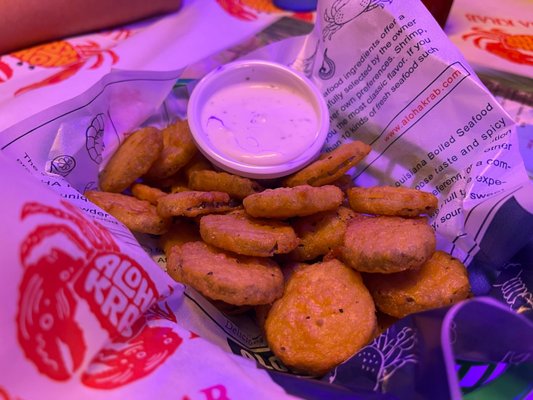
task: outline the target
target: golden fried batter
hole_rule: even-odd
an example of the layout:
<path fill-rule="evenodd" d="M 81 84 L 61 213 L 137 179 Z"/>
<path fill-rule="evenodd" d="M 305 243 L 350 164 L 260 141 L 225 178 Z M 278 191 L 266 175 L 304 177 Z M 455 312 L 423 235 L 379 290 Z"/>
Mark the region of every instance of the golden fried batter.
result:
<path fill-rule="evenodd" d="M 137 232 L 159 235 L 167 231 L 171 223 L 170 219 L 163 218 L 157 214 L 155 206 L 146 201 L 140 200 L 133 197 L 117 193 L 94 191 L 88 191 L 83 195 L 88 199 L 95 204 L 113 216 L 131 230 Z"/>
<path fill-rule="evenodd" d="M 459 260 L 442 251 L 436 251 L 430 259 L 418 271 L 408 271 L 385 275 L 379 274 L 366 274 L 364 279 L 375 301 L 377 307 L 386 314 L 399 318 L 416 312 L 450 305 L 467 298 L 470 294 L 470 287 L 466 268 Z"/>
<path fill-rule="evenodd" d="M 224 172 L 219 172 L 208 170 L 190 171 L 188 185 L 192 190 L 203 191 L 215 191 L 226 192 L 233 198 L 239 199 L 241 200 L 247 196 L 253 194 L 262 190 L 261 186 L 256 182 L 248 178 L 242 177 Z"/>
<path fill-rule="evenodd" d="M 247 196 L 243 201 L 244 208 L 248 214 L 254 217 L 275 218 L 282 219 L 299 216 L 305 216 L 314 214 L 323 211 L 334 210 L 342 203 L 343 197 L 343 193 L 338 187 L 330 185 L 318 187 L 314 187 L 307 185 L 303 185 L 291 188 L 282 188 L 268 189 L 262 192 Z"/>
<path fill-rule="evenodd" d="M 163 144 L 163 148 L 160 155 L 155 161 L 145 176 L 149 179 L 161 179 L 169 177 L 177 172 L 181 168 L 185 166 L 193 157 L 197 151 L 187 120 L 182 121 L 177 121 L 162 130 Z"/>
<path fill-rule="evenodd" d="M 283 294 L 283 275 L 278 265 L 271 258 L 264 258 L 240 256 L 217 249 L 203 242 L 198 241 L 186 243 L 179 247 L 172 247 L 167 261 L 169 265 L 168 268 L 179 270 L 180 281 L 194 288 L 209 299 L 220 300 L 233 305 L 254 305 L 271 303 Z"/>
<path fill-rule="evenodd" d="M 192 172 L 199 171 L 208 170 L 212 170 L 213 168 L 212 164 L 205 157 L 201 152 L 197 152 L 196 154 L 187 165 L 183 167 L 183 173 L 188 181 Z"/>
<path fill-rule="evenodd" d="M 348 225 L 341 250 L 341 259 L 349 266 L 358 271 L 365 272 L 392 273 L 412 269 L 418 269 L 429 259 L 435 250 L 436 244 L 435 233 L 425 217 L 407 218 L 387 216 L 377 216 L 375 217 L 360 217 L 352 219 Z"/>
<path fill-rule="evenodd" d="M 437 209 L 438 203 L 437 197 L 430 193 L 408 188 L 384 186 L 377 186 L 366 188 L 360 187 L 348 189 L 347 194 L 350 206 L 354 211 L 362 213 L 395 216 L 414 217 L 424 214 L 430 214 Z"/>
<path fill-rule="evenodd" d="M 322 375 L 351 356 L 370 341 L 373 336 L 377 326 L 374 303 L 358 272 L 346 267 L 338 259 L 326 262 L 302 266 L 294 271 L 288 280 L 282 298 L 274 302 L 265 321 L 266 340 L 274 353 L 284 364 L 296 371 L 317 375 Z"/>
<path fill-rule="evenodd" d="M 133 132 L 118 148 L 100 174 L 99 179 L 99 185 L 102 191 L 119 193 L 128 188 L 131 184 L 148 171 L 161 152 L 163 147 L 163 140 L 160 131 L 153 127 L 146 127 Z"/>
<path fill-rule="evenodd" d="M 299 171 L 285 179 L 283 183 L 286 186 L 292 187 L 300 185 L 323 186 L 334 182 L 345 174 L 350 169 L 359 163 L 371 150 L 370 146 L 360 141 L 355 141 L 348 143 L 344 143 L 329 153 L 325 153 L 316 161 Z"/>
<path fill-rule="evenodd" d="M 205 214 L 226 212 L 236 209 L 236 206 L 227 193 L 219 192 L 186 191 L 169 194 L 159 199 L 157 206 L 157 212 L 164 217 L 179 216 L 194 217 Z"/>
<path fill-rule="evenodd" d="M 305 261 L 312 260 L 327 253 L 334 248 L 342 244 L 344 235 L 348 222 L 355 216 L 355 212 L 348 208 L 341 206 L 336 210 L 320 213 L 306 217 L 296 219 L 291 223 L 297 235 L 300 239 L 300 243 L 289 255 L 290 259 L 297 261 Z"/>
<path fill-rule="evenodd" d="M 144 200 L 149 202 L 154 205 L 156 205 L 159 198 L 160 198 L 168 194 L 167 193 L 157 188 L 153 187 L 140 183 L 134 183 L 131 187 L 131 191 L 134 197 L 140 200 Z"/>
<path fill-rule="evenodd" d="M 200 221 L 200 232 L 202 237 L 205 242 L 222 249 L 234 252 L 243 255 L 263 257 L 267 257 L 277 254 L 287 253 L 294 249 L 298 244 L 298 239 L 292 227 L 288 224 L 278 221 L 254 219 L 246 215 L 244 211 L 240 210 L 224 215 L 207 215 L 202 217 Z"/>

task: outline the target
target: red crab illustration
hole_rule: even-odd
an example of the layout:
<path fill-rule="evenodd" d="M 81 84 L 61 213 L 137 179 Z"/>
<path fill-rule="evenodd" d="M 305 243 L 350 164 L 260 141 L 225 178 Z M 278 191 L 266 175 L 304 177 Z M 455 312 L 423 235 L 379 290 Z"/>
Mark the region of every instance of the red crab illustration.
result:
<path fill-rule="evenodd" d="M 40 67 L 45 68 L 61 68 L 60 71 L 40 81 L 18 89 L 14 94 L 17 95 L 34 89 L 61 82 L 75 74 L 95 56 L 94 61 L 89 67 L 89 69 L 97 69 L 104 63 L 106 56 L 110 57 L 112 65 L 118 62 L 119 58 L 112 50 L 101 48 L 99 44 L 93 41 L 89 40 L 82 44 L 75 44 L 62 40 L 36 46 L 9 54 L 9 56 L 19 60 L 18 65 L 28 64 L 30 68 Z M 12 77 L 13 73 L 12 68 L 6 63 L 0 59 L 0 70 L 6 78 L 0 81 L 0 83 Z"/>
<path fill-rule="evenodd" d="M 274 5 L 271 0 L 217 0 L 217 3 L 228 13 L 242 20 L 252 21 L 258 18 L 257 12 L 270 14 L 275 13 L 282 13 L 284 11 Z M 313 21 L 313 13 L 309 12 L 302 12 L 300 13 L 294 13 L 293 17 L 307 21 Z"/>
<path fill-rule="evenodd" d="M 35 202 L 26 203 L 22 210 L 21 220 L 39 216 L 46 216 L 53 221 L 37 225 L 21 245 L 20 257 L 24 272 L 19 288 L 17 323 L 18 340 L 27 358 L 31 360 L 40 372 L 52 379 L 61 381 L 70 379 L 83 363 L 87 347 L 82 329 L 76 320 L 77 304 L 81 299 L 85 300 L 100 324 L 110 335 L 117 335 L 132 323 L 159 295 L 154 285 L 145 272 L 133 259 L 122 253 L 109 232 L 98 224 L 87 220 L 79 209 L 61 200 L 62 209 Z"/>
<path fill-rule="evenodd" d="M 473 38 L 473 44 L 477 47 L 485 50 L 497 56 L 518 64 L 533 65 L 533 35 L 517 35 L 509 34 L 500 29 L 496 28 L 485 30 L 481 28 L 474 27 L 471 32 L 463 35 L 461 39 L 465 40 Z"/>

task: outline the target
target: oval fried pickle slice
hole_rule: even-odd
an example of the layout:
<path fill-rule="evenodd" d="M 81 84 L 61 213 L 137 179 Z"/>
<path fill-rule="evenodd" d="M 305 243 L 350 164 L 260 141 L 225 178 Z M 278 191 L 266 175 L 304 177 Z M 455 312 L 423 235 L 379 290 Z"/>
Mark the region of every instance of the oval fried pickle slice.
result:
<path fill-rule="evenodd" d="M 354 354 L 371 340 L 377 328 L 374 303 L 359 273 L 345 266 L 338 260 L 300 266 L 288 279 L 282 298 L 274 302 L 268 313 L 265 323 L 266 340 L 274 353 L 282 362 L 293 370 L 319 376 L 325 373 Z"/>
<path fill-rule="evenodd" d="M 118 148 L 102 171 L 99 176 L 99 186 L 102 191 L 119 193 L 125 190 L 134 182 L 148 171 L 161 152 L 163 147 L 163 143 L 161 132 L 157 129 L 153 127 L 146 127 L 133 132 Z"/>
<path fill-rule="evenodd" d="M 163 147 L 160 154 L 146 174 L 146 178 L 151 179 L 163 179 L 169 177 L 174 174 L 188 163 L 193 158 L 197 151 L 187 120 L 178 120 L 162 130 Z"/>
<path fill-rule="evenodd" d="M 370 146 L 360 141 L 356 141 L 348 143 L 344 143 L 332 151 L 324 154 L 316 161 L 292 175 L 283 180 L 284 186 L 292 187 L 302 185 L 321 186 L 331 184 L 341 177 L 350 169 L 358 164 L 371 150 Z"/>
<path fill-rule="evenodd" d="M 261 186 L 253 180 L 224 172 L 220 172 L 208 170 L 202 170 L 198 171 L 194 171 L 189 174 L 189 180 L 188 185 L 192 190 L 201 191 L 215 191 L 226 192 L 233 198 L 239 199 L 241 200 L 247 196 L 253 194 L 262 190 Z"/>
<path fill-rule="evenodd" d="M 284 219 L 292 217 L 311 215 L 320 212 L 336 209 L 343 201 L 343 193 L 338 187 L 331 185 L 316 187 L 306 185 L 302 185 L 291 188 L 282 188 L 268 189 L 262 192 L 247 196 L 243 201 L 244 208 L 249 215 L 258 218 L 273 218 Z"/>
<path fill-rule="evenodd" d="M 152 187 L 148 185 L 140 183 L 134 183 L 131 187 L 131 192 L 134 197 L 140 200 L 144 200 L 149 202 L 154 205 L 158 204 L 157 203 L 158 199 L 168 194 L 160 189 L 158 188 Z"/>
<path fill-rule="evenodd" d="M 470 297 L 470 286 L 466 267 L 457 259 L 442 251 L 436 251 L 430 259 L 418 271 L 408 271 L 385 275 L 379 274 L 365 274 L 364 280 L 372 295 L 378 309 L 387 314 L 399 318 L 417 312 L 450 305 Z"/>
<path fill-rule="evenodd" d="M 326 254 L 334 248 L 341 245 L 349 221 L 357 214 L 352 210 L 346 207 L 340 206 L 337 210 L 329 211 L 301 218 L 295 219 L 291 224 L 300 240 L 298 246 L 287 255 L 291 260 L 298 261 L 309 261 Z"/>
<path fill-rule="evenodd" d="M 229 197 L 228 193 L 218 192 L 185 191 L 169 194 L 163 197 L 159 198 L 157 206 L 157 212 L 164 217 L 178 216 L 193 217 L 213 213 L 220 213 L 235 210 L 239 205 Z"/>
<path fill-rule="evenodd" d="M 299 241 L 293 229 L 289 224 L 278 221 L 255 219 L 246 215 L 242 209 L 225 215 L 207 215 L 202 217 L 200 221 L 200 232 L 204 241 L 216 247 L 243 255 L 263 257 L 273 256 L 275 254 L 282 254 L 290 252 L 298 245 Z"/>
<path fill-rule="evenodd" d="M 156 211 L 156 207 L 148 202 L 133 197 L 118 193 L 103 192 L 97 191 L 88 191 L 83 195 L 88 199 L 95 204 L 113 216 L 131 230 L 137 232 L 159 235 L 167 231 L 171 224 L 171 220 L 160 216 Z"/>
<path fill-rule="evenodd" d="M 438 201 L 437 197 L 430 193 L 408 188 L 384 186 L 377 186 L 368 188 L 358 187 L 347 190 L 347 195 L 350 206 L 354 211 L 361 213 L 383 215 L 413 217 L 425 214 L 428 215 L 434 212 L 438 206 Z"/>
<path fill-rule="evenodd" d="M 270 303 L 282 296 L 284 279 L 280 267 L 270 258 L 240 256 L 220 250 L 201 241 L 184 243 L 179 249 L 172 247 L 167 261 L 169 268 L 180 270 L 179 274 L 182 283 L 190 286 L 208 298 L 214 300 L 220 300 L 226 303 L 239 306 L 266 304 Z"/>
<path fill-rule="evenodd" d="M 434 252 L 436 247 L 436 240 L 435 233 L 425 217 L 407 218 L 388 216 L 360 216 L 352 219 L 348 225 L 340 251 L 340 257 L 347 265 L 356 270 L 363 272 L 391 273 L 420 268 L 431 256 Z"/>

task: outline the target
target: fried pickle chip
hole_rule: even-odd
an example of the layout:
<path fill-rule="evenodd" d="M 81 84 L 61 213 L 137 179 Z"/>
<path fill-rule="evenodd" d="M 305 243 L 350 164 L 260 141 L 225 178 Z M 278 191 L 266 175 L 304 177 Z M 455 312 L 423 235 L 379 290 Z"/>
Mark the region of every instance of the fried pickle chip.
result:
<path fill-rule="evenodd" d="M 342 203 L 343 195 L 342 190 L 335 186 L 329 185 L 318 187 L 314 187 L 307 185 L 303 185 L 291 188 L 282 188 L 268 189 L 262 192 L 247 196 L 243 201 L 244 208 L 248 214 L 254 217 L 286 219 L 286 218 L 311 215 L 316 213 L 335 209 Z"/>
<path fill-rule="evenodd" d="M 199 233 L 199 228 L 192 220 L 184 218 L 177 218 L 167 232 L 160 236 L 159 243 L 163 250 L 168 261 L 171 250 L 179 253 L 184 244 L 190 242 L 201 241 L 201 237 Z M 176 265 L 172 265 L 167 262 L 166 265 L 166 271 L 176 282 L 181 282 L 181 269 L 177 268 Z"/>
<path fill-rule="evenodd" d="M 347 191 L 347 195 L 350 206 L 354 211 L 362 213 L 395 216 L 413 217 L 425 214 L 430 214 L 436 210 L 438 206 L 438 199 L 433 194 L 413 189 L 400 187 L 380 186 L 366 188 L 360 187 L 352 188 Z"/>
<path fill-rule="evenodd" d="M 254 219 L 248 216 L 242 209 L 225 215 L 207 215 L 202 217 L 200 221 L 200 232 L 202 237 L 205 242 L 222 249 L 234 252 L 243 255 L 263 257 L 267 257 L 277 254 L 288 253 L 298 245 L 299 241 L 293 229 L 289 224 L 279 221 Z"/>
<path fill-rule="evenodd" d="M 346 267 L 338 259 L 326 262 L 302 266 L 294 271 L 287 281 L 282 298 L 274 302 L 265 321 L 266 340 L 274 353 L 285 365 L 297 371 L 319 376 L 350 357 L 371 340 L 377 327 L 374 303 L 358 272 Z"/>
<path fill-rule="evenodd" d="M 323 212 L 306 217 L 295 219 L 291 224 L 300 240 L 298 246 L 289 254 L 289 258 L 296 261 L 305 261 L 312 260 L 318 257 L 326 254 L 334 248 L 341 245 L 348 222 L 357 214 L 347 207 L 340 206 L 337 210 Z"/>
<path fill-rule="evenodd" d="M 234 210 L 238 207 L 231 199 L 228 193 L 216 192 L 185 191 L 169 194 L 160 198 L 157 205 L 157 212 L 164 217 L 178 216 L 195 217 L 201 215 L 213 213 L 220 213 Z"/>
<path fill-rule="evenodd" d="M 190 179 L 191 172 L 207 170 L 212 170 L 213 168 L 212 164 L 205 157 L 201 152 L 197 152 L 187 165 L 183 167 L 183 171 L 185 178 Z"/>
<path fill-rule="evenodd" d="M 118 193 L 103 192 L 97 191 L 88 191 L 83 195 L 88 199 L 95 204 L 113 216 L 131 230 L 137 232 L 159 235 L 167 231 L 171 223 L 170 219 L 162 218 L 156 211 L 156 207 L 147 201 L 140 200 L 134 197 Z"/>
<path fill-rule="evenodd" d="M 436 247 L 435 233 L 425 217 L 407 218 L 388 216 L 365 217 L 361 216 L 352 219 L 348 225 L 340 251 L 342 260 L 353 269 L 363 272 L 391 273 L 420 268 L 431 256 L 434 252 Z"/>
<path fill-rule="evenodd" d="M 146 174 L 147 179 L 161 179 L 169 177 L 176 173 L 179 169 L 185 166 L 193 157 L 197 153 L 197 149 L 191 134 L 187 120 L 179 120 L 162 130 L 163 146 L 162 150 L 160 154 Z"/>
<path fill-rule="evenodd" d="M 99 179 L 99 186 L 102 191 L 119 193 L 125 190 L 134 182 L 148 171 L 161 152 L 163 147 L 163 140 L 160 131 L 153 127 L 146 127 L 133 132 L 118 148 L 100 174 Z"/>
<path fill-rule="evenodd" d="M 241 200 L 247 196 L 253 194 L 262 190 L 261 186 L 256 182 L 248 178 L 242 177 L 224 172 L 218 172 L 209 170 L 190 171 L 188 185 L 192 190 L 203 191 L 218 191 L 227 193 L 233 198 L 239 199 Z"/>
<path fill-rule="evenodd" d="M 240 256 L 220 250 L 201 241 L 184 243 L 180 248 L 172 247 L 167 261 L 169 268 L 179 270 L 180 281 L 192 287 L 209 299 L 220 300 L 226 303 L 239 306 L 246 305 L 255 305 L 271 303 L 282 295 L 284 282 L 282 272 L 278 265 L 270 258 Z"/>
<path fill-rule="evenodd" d="M 322 154 L 318 160 L 292 175 L 284 179 L 283 184 L 290 187 L 301 185 L 321 186 L 331 184 L 341 177 L 350 169 L 359 163 L 371 150 L 370 146 L 360 141 L 356 141 L 349 143 L 344 143 L 329 153 Z"/>
<path fill-rule="evenodd" d="M 365 274 L 364 280 L 371 293 L 378 308 L 384 313 L 399 318 L 417 312 L 450 305 L 470 297 L 470 286 L 466 268 L 459 260 L 442 251 L 436 251 L 430 259 L 418 271 L 406 271 L 388 275 L 376 274 Z"/>
<path fill-rule="evenodd" d="M 131 192 L 136 199 L 147 201 L 154 205 L 156 205 L 159 198 L 160 198 L 168 194 L 167 193 L 157 188 L 152 187 L 141 183 L 134 183 L 131 187 Z"/>

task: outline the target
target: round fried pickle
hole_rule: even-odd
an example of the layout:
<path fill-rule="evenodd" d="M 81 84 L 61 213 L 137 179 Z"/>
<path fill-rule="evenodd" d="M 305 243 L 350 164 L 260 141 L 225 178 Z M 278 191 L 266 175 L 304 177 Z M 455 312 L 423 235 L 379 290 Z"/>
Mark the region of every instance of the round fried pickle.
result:
<path fill-rule="evenodd" d="M 277 254 L 287 253 L 294 249 L 299 243 L 298 239 L 292 227 L 288 224 L 278 221 L 254 219 L 248 216 L 242 209 L 225 215 L 207 215 L 202 217 L 200 221 L 200 232 L 204 241 L 216 247 L 243 255 L 263 257 L 267 257 Z"/>
<path fill-rule="evenodd" d="M 187 120 L 179 120 L 162 130 L 163 146 L 162 150 L 160 154 L 146 174 L 147 179 L 163 179 L 169 177 L 177 172 L 181 168 L 185 166 L 193 157 L 198 152 L 191 133 Z"/>
<path fill-rule="evenodd" d="M 294 271 L 287 281 L 283 297 L 275 302 L 269 312 L 265 322 L 266 339 L 272 351 L 286 365 L 295 371 L 308 373 L 314 375 L 322 375 L 351 356 L 371 340 L 377 328 L 374 303 L 358 272 L 346 267 L 338 259 L 326 262 L 302 266 Z"/>
<path fill-rule="evenodd" d="M 320 213 L 306 217 L 296 219 L 291 223 L 297 235 L 300 239 L 300 244 L 288 255 L 291 260 L 298 261 L 305 261 L 312 260 L 327 253 L 334 248 L 342 244 L 344 235 L 348 222 L 356 215 L 354 211 L 346 207 L 341 206 L 336 210 Z"/>
<path fill-rule="evenodd" d="M 156 205 L 159 198 L 160 198 L 168 194 L 167 193 L 157 188 L 153 187 L 140 183 L 134 183 L 131 187 L 131 192 L 136 199 L 147 201 L 154 205 Z"/>
<path fill-rule="evenodd" d="M 363 272 L 391 273 L 420 268 L 431 256 L 434 252 L 436 247 L 435 233 L 425 217 L 407 218 L 388 216 L 360 216 L 357 218 L 353 218 L 348 225 L 344 238 L 343 244 L 340 248 L 341 258 L 347 265 L 356 270 Z"/>
<path fill-rule="evenodd" d="M 240 256 L 220 250 L 201 241 L 184 243 L 180 248 L 172 247 L 167 261 L 169 269 L 179 270 L 180 281 L 192 287 L 209 299 L 220 300 L 226 303 L 239 306 L 244 305 L 255 305 L 271 303 L 282 295 L 284 281 L 282 272 L 278 265 L 270 258 Z"/>
<path fill-rule="evenodd" d="M 163 139 L 160 131 L 153 127 L 146 127 L 133 132 L 118 148 L 109 161 L 99 176 L 99 186 L 102 191 L 119 193 L 125 190 L 135 181 L 147 172 L 155 161 L 159 156 L 163 147 Z"/>
<path fill-rule="evenodd" d="M 342 176 L 350 169 L 359 163 L 371 150 L 370 146 L 360 141 L 356 141 L 348 143 L 344 143 L 329 153 L 322 154 L 318 160 L 292 175 L 284 179 L 283 185 L 291 187 L 302 185 L 321 186 L 333 183 Z"/>
<path fill-rule="evenodd" d="M 241 200 L 247 196 L 253 194 L 262 190 L 261 186 L 256 182 L 248 178 L 242 177 L 224 172 L 218 172 L 210 170 L 202 170 L 198 171 L 192 171 L 189 175 L 189 180 L 188 185 L 192 190 L 203 191 L 218 191 L 228 193 L 232 198 L 241 199 Z"/>
<path fill-rule="evenodd" d="M 137 232 L 159 235 L 167 231 L 171 223 L 171 219 L 163 218 L 156 212 L 156 207 L 148 202 L 133 197 L 118 193 L 103 192 L 97 191 L 87 191 L 84 195 L 89 200 L 113 216 L 131 230 Z"/>
<path fill-rule="evenodd" d="M 395 216 L 413 217 L 425 214 L 431 214 L 438 208 L 438 201 L 437 197 L 430 193 L 408 188 L 384 186 L 377 186 L 368 188 L 358 187 L 347 190 L 347 195 L 350 206 L 354 211 L 362 213 Z"/>
<path fill-rule="evenodd" d="M 262 192 L 247 196 L 243 201 L 244 208 L 248 214 L 254 217 L 273 218 L 283 219 L 292 217 L 312 215 L 316 213 L 335 209 L 342 203 L 343 197 L 343 193 L 338 187 L 330 185 L 318 187 L 314 187 L 307 185 L 302 185 L 291 188 L 282 188 L 268 189 Z"/>
<path fill-rule="evenodd" d="M 158 199 L 157 212 L 164 217 L 178 216 L 195 217 L 201 215 L 231 211 L 237 208 L 227 193 L 218 192 L 185 191 L 169 194 Z"/>
<path fill-rule="evenodd" d="M 378 309 L 387 314 L 399 318 L 417 312 L 450 305 L 468 298 L 470 294 L 470 286 L 466 268 L 459 260 L 442 251 L 436 251 L 430 259 L 417 271 L 406 271 L 388 275 L 376 274 L 365 274 L 364 280 L 372 295 Z"/>

